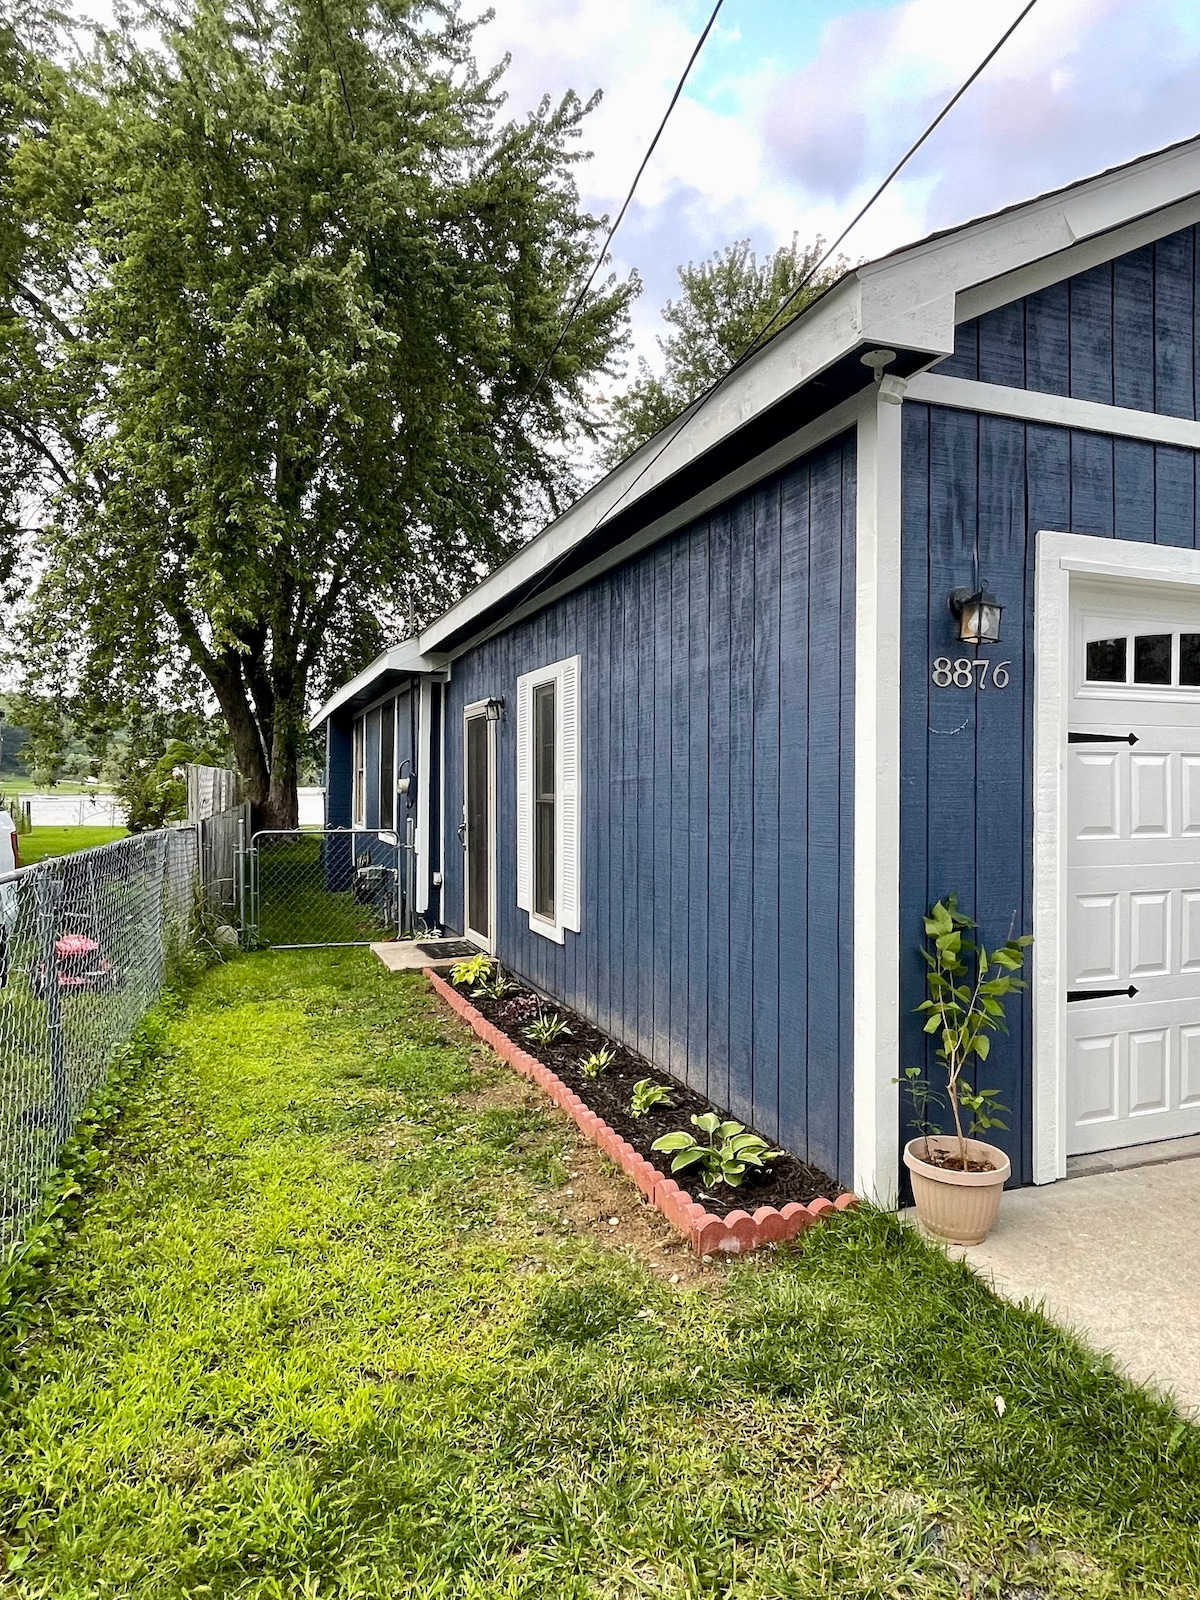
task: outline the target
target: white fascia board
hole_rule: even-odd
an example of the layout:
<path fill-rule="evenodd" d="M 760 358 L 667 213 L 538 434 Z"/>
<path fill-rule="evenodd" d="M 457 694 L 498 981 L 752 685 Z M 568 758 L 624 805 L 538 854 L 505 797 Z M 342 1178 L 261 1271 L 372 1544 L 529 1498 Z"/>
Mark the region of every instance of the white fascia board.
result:
<path fill-rule="evenodd" d="M 384 674 L 391 671 L 410 673 L 414 675 L 439 670 L 445 663 L 431 658 L 423 652 L 417 640 L 409 639 L 391 647 L 382 653 L 367 667 L 342 687 L 322 705 L 309 721 L 309 730 L 313 731 L 350 701 L 371 687 Z"/>
<path fill-rule="evenodd" d="M 1068 191 L 1051 194 L 923 242 L 859 269 L 866 303 L 873 306 L 878 295 L 884 314 L 891 304 L 919 321 L 922 313 L 936 323 L 946 302 L 1036 262 L 1044 262 L 1083 242 L 1140 219 L 1148 219 L 1149 238 L 1171 231 L 1172 224 L 1152 215 L 1200 195 L 1200 138 L 1082 183 Z M 1070 272 L 1060 259 L 1050 264 L 1048 282 L 1056 281 Z M 1012 294 L 993 301 L 1001 305 Z"/>
<path fill-rule="evenodd" d="M 707 402 L 699 402 L 639 449 L 420 635 L 421 649 L 435 652 L 451 637 L 569 553 L 617 511 L 630 508 L 725 439 L 857 347 L 867 335 L 863 332 L 861 285 L 853 272 L 827 293 L 804 316 L 769 343 Z"/>
<path fill-rule="evenodd" d="M 1113 227 L 1062 250 L 965 290 L 958 296 L 956 320 L 961 323 L 1008 304 L 1200 222 L 1200 196 L 1190 194 L 1186 199 L 1129 223 Z"/>

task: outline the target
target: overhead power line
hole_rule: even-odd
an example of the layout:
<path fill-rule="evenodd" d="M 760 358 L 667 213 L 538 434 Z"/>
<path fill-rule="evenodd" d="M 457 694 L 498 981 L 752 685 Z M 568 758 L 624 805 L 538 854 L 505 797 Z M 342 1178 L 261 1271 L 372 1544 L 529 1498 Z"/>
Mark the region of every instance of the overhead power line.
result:
<path fill-rule="evenodd" d="M 1028 0 L 1025 6 L 919 136 L 909 147 L 817 262 L 792 290 L 764 327 L 746 346 L 722 376 L 696 399 L 688 409 L 693 417 L 699 413 L 761 345 L 770 330 L 825 264 L 955 106 L 969 90 L 1035 7 L 1037 0 Z M 588 533 L 594 533 L 612 517 L 640 480 L 657 462 L 676 436 L 673 432 L 666 438 L 613 503 L 598 516 Z M 528 598 L 546 588 L 554 575 L 568 558 L 570 551 L 566 551 L 548 567 Z M 689 70 L 721 7 L 719 2 L 687 66 Z M 498 621 L 482 635 L 484 642 L 506 625 Z M 592 275 L 599 267 L 599 259 Z M 686 70 L 680 88 L 687 76 Z"/>
<path fill-rule="evenodd" d="M 761 330 L 755 335 L 722 375 L 687 408 L 695 416 L 725 385 L 736 372 L 754 355 L 794 302 L 831 258 L 852 231 L 981 75 L 1039 1 L 1027 0 L 1027 3 L 919 136 L 908 148 L 820 258 L 794 287 Z M 610 519 L 647 471 L 656 464 L 676 435 L 671 434 L 643 466 L 618 497 L 599 517 L 592 531 Z"/>
<path fill-rule="evenodd" d="M 660 122 L 644 154 L 625 197 L 586 279 L 573 302 L 563 325 L 512 425 L 514 430 L 523 420 L 585 302 L 600 269 L 607 258 L 614 238 L 634 197 L 639 183 L 652 157 L 695 64 L 723 6 L 724 0 L 717 0 L 706 24 L 695 44 Z"/>

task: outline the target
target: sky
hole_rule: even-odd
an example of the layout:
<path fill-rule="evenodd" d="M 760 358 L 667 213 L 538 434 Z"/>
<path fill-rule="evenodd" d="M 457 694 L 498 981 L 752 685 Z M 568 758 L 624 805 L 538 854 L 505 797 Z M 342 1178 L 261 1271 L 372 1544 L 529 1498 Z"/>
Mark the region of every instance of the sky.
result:
<path fill-rule="evenodd" d="M 615 242 L 612 268 L 623 275 L 635 267 L 646 286 L 634 314 L 636 348 L 653 357 L 662 304 L 676 289 L 675 268 L 744 237 L 764 252 L 792 239 L 832 238 L 1018 13 L 1024 0 L 727 0 Z M 977 216 L 1200 132 L 1200 0 L 1041 0 L 967 96 L 849 238 L 844 249 L 852 259 L 871 258 L 935 229 Z M 604 97 L 585 125 L 584 146 L 593 153 L 578 175 L 584 200 L 596 213 L 615 213 L 711 8 L 712 0 L 491 0 L 494 17 L 476 36 L 483 61 L 512 55 L 505 82 L 515 114 L 568 89 Z"/>

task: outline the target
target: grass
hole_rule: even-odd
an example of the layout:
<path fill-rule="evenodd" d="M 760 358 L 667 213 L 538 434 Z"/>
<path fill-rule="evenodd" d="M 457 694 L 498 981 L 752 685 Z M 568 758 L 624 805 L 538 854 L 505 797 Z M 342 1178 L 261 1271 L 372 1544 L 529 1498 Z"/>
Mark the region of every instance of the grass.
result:
<path fill-rule="evenodd" d="M 20 775 L 6 771 L 0 775 L 0 793 L 26 795 L 35 794 L 52 796 L 109 793 L 95 784 L 87 784 L 79 781 L 62 779 L 53 785 L 38 781 L 29 775 Z"/>
<path fill-rule="evenodd" d="M 799 1249 L 676 1285 L 563 1223 L 569 1133 L 540 1103 L 478 1091 L 510 1080 L 474 1065 L 468 1038 L 438 1010 L 418 977 L 387 977 L 363 951 L 257 954 L 210 972 L 165 1030 L 171 1054 L 136 1089 L 14 1360 L 22 1398 L 7 1425 L 0 1469 L 0 1526 L 10 1570 L 3 1592 L 24 1600 L 383 1597 L 393 1600 L 777 1600 L 1194 1596 L 1200 1588 L 1200 1441 L 1196 1432 L 1042 1320 L 1003 1305 L 973 1276 L 886 1217 L 868 1212 L 821 1224 Z"/>
<path fill-rule="evenodd" d="M 126 836 L 126 828 L 81 825 L 77 826 L 35 826 L 27 833 L 19 837 L 19 843 L 22 865 L 28 865 L 52 856 L 64 856 L 112 842 Z"/>

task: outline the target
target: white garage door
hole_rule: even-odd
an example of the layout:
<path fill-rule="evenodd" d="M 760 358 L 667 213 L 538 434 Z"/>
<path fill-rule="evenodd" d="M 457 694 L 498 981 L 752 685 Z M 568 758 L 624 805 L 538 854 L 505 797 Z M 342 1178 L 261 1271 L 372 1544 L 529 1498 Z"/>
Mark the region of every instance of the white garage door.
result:
<path fill-rule="evenodd" d="M 1097 589 L 1074 590 L 1072 601 L 1072 691 L 1068 745 L 1067 1153 L 1095 1151 L 1200 1132 L 1200 601 L 1179 592 Z"/>

